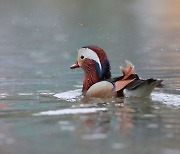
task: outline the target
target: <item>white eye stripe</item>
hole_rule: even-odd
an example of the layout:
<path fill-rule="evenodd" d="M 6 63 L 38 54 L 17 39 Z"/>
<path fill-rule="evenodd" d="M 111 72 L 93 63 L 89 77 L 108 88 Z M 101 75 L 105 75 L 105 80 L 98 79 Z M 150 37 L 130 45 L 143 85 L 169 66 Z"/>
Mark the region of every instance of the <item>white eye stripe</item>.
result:
<path fill-rule="evenodd" d="M 99 57 L 98 56 L 94 51 L 88 48 L 81 48 L 78 52 L 78 57 L 84 56 L 84 58 L 86 58 L 91 59 L 95 61 L 99 64 L 100 68 L 101 71 L 102 69 L 102 68 Z"/>

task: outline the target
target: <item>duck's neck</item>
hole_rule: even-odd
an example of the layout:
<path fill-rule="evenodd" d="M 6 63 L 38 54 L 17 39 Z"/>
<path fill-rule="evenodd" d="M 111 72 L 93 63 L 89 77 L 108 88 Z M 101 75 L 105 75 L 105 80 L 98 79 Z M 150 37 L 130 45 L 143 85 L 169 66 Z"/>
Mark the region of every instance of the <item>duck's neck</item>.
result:
<path fill-rule="evenodd" d="M 95 68 L 87 68 L 89 69 L 85 69 L 84 72 L 84 76 L 83 87 L 82 91 L 83 95 L 85 95 L 88 89 L 94 84 L 100 81 L 98 74 Z"/>

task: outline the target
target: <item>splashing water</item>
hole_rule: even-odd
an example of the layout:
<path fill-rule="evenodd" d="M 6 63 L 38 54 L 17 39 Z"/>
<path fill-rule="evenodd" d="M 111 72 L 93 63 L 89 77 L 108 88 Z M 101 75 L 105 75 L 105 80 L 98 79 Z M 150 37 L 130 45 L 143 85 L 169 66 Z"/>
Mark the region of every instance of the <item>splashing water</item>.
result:
<path fill-rule="evenodd" d="M 160 102 L 167 105 L 171 106 L 180 107 L 180 95 L 174 94 L 163 93 L 157 92 L 153 92 L 151 95 L 152 100 L 155 101 Z"/>
<path fill-rule="evenodd" d="M 60 93 L 55 94 L 54 97 L 56 97 L 60 99 L 65 100 L 72 102 L 75 102 L 77 98 L 81 96 L 81 89 L 75 89 L 77 90 L 73 90 Z"/>
<path fill-rule="evenodd" d="M 180 95 L 175 94 L 171 94 L 159 92 L 154 92 L 151 94 L 151 98 L 153 101 L 160 102 L 167 105 L 172 106 L 176 106 L 176 107 L 180 106 Z M 75 89 L 77 90 L 73 90 L 60 93 L 55 94 L 54 97 L 56 97 L 60 99 L 72 102 L 75 102 L 81 95 L 81 89 Z"/>

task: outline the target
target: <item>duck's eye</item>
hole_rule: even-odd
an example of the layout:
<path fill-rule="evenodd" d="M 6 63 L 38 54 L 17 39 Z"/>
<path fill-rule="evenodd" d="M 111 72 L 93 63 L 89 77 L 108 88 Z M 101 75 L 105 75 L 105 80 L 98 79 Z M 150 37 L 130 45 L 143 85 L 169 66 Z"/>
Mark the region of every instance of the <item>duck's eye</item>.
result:
<path fill-rule="evenodd" d="M 83 55 L 79 58 L 84 59 L 84 56 Z"/>

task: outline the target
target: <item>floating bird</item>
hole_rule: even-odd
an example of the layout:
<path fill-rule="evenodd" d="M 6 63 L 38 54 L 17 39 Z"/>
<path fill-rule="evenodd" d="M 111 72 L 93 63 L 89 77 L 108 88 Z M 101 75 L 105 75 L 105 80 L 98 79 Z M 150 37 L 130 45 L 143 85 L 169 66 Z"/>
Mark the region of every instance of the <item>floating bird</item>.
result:
<path fill-rule="evenodd" d="M 135 73 L 133 64 L 132 63 L 126 60 L 125 63 L 126 63 L 126 67 L 120 67 L 121 72 L 122 70 L 123 75 L 118 77 L 112 78 L 111 73 L 111 69 L 109 61 L 106 52 L 101 48 L 97 46 L 92 45 L 90 46 L 86 46 L 79 49 L 78 54 L 77 61 L 69 68 L 73 69 L 78 68 L 82 68 L 84 72 L 84 78 L 82 92 L 83 95 L 89 97 L 143 97 L 149 97 L 154 88 L 161 84 L 162 80 L 153 79 L 153 78 L 148 79 L 144 80 L 145 79 L 140 79 L 138 75 Z"/>

